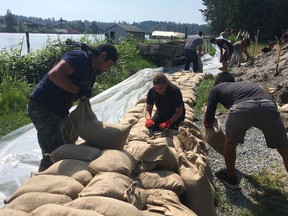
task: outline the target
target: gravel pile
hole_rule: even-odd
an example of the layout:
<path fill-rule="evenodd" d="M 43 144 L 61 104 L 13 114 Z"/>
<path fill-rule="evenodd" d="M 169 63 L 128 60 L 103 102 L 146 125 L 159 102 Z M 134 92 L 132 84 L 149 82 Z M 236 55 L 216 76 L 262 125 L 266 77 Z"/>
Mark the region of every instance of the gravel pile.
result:
<path fill-rule="evenodd" d="M 209 160 L 211 169 L 214 176 L 214 181 L 216 188 L 218 194 L 226 194 L 227 200 L 227 205 L 221 205 L 221 209 L 217 208 L 218 215 L 238 215 L 239 208 L 243 208 L 250 209 L 255 203 L 251 195 L 255 189 L 250 187 L 253 182 L 249 182 L 249 176 L 262 170 L 265 169 L 271 172 L 275 172 L 276 170 L 272 168 L 280 165 L 284 167 L 282 159 L 276 149 L 270 149 L 266 146 L 266 142 L 263 134 L 260 130 L 255 128 L 251 128 L 246 134 L 244 143 L 238 145 L 237 149 L 236 168 L 236 174 L 240 181 L 241 190 L 231 189 L 226 187 L 215 177 L 215 173 L 222 169 L 226 169 L 224 158 L 212 148 L 207 144 L 207 153 Z M 225 115 L 221 115 L 216 117 L 221 121 L 223 131 L 225 131 L 225 123 L 227 116 Z M 202 123 L 204 119 L 198 118 L 198 124 L 201 129 L 204 130 Z"/>

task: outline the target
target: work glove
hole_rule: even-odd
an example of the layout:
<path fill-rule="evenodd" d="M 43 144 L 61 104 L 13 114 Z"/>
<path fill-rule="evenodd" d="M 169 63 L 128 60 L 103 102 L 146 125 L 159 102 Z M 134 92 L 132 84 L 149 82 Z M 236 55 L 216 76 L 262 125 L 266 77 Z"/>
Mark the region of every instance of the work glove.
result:
<path fill-rule="evenodd" d="M 159 126 L 162 130 L 167 129 L 169 129 L 170 128 L 172 123 L 170 119 L 165 122 L 160 124 Z"/>
<path fill-rule="evenodd" d="M 152 127 L 150 126 L 154 125 L 154 121 L 151 119 L 147 119 L 145 125 L 147 128 Z"/>
<path fill-rule="evenodd" d="M 92 94 L 91 90 L 87 89 L 80 89 L 78 93 L 77 92 L 77 97 L 81 100 L 88 100 L 92 95 Z"/>

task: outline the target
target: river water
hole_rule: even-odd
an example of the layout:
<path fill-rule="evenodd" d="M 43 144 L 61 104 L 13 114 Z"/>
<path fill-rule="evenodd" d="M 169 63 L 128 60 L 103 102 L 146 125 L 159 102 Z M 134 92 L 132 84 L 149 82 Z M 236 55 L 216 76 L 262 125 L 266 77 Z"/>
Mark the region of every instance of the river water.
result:
<path fill-rule="evenodd" d="M 36 51 L 36 50 L 44 48 L 46 44 L 48 39 L 52 40 L 50 41 L 54 41 L 60 38 L 62 42 L 69 38 L 78 41 L 82 36 L 83 38 L 84 34 L 47 34 L 33 33 L 29 33 L 30 49 L 30 51 Z M 23 40 L 22 54 L 26 54 L 27 52 L 26 34 L 24 33 L 0 33 L 0 50 L 5 49 L 9 51 L 12 49 L 21 48 L 20 44 Z M 95 35 L 89 35 L 89 39 L 93 42 L 97 40 L 97 41 L 101 41 L 105 39 L 105 35 L 103 34 L 99 34 Z"/>

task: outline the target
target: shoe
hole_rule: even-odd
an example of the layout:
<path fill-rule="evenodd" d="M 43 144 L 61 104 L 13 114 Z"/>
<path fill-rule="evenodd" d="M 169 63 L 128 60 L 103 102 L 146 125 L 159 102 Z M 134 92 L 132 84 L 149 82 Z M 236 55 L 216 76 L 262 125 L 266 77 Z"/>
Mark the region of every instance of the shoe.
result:
<path fill-rule="evenodd" d="M 230 178 L 227 176 L 227 172 L 222 170 L 215 174 L 218 179 L 227 186 L 233 189 L 241 189 L 241 187 L 240 187 L 238 179 L 236 177 L 232 178 Z"/>

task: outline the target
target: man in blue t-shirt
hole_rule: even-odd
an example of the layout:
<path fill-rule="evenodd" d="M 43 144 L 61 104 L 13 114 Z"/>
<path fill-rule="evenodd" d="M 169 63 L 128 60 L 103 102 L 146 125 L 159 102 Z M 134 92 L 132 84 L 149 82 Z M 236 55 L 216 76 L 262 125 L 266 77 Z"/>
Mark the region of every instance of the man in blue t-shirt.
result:
<path fill-rule="evenodd" d="M 40 163 L 39 172 L 43 171 L 49 167 L 52 163 L 48 155 L 57 148 L 64 143 L 64 136 L 63 134 L 64 126 L 69 114 L 69 110 L 77 99 L 87 99 L 91 97 L 92 89 L 96 78 L 96 74 L 100 74 L 106 71 L 115 64 L 118 58 L 118 53 L 115 47 L 111 44 L 103 43 L 96 47 L 83 46 L 83 50 L 75 50 L 68 52 L 62 56 L 60 60 L 43 78 L 32 92 L 28 105 L 28 115 L 31 119 L 37 131 L 38 142 L 42 152 L 43 157 Z"/>

